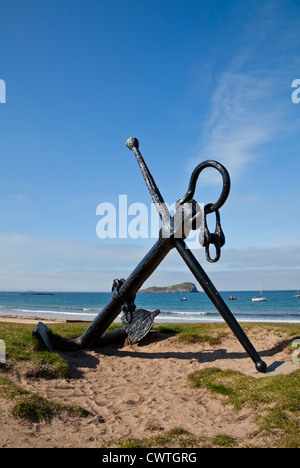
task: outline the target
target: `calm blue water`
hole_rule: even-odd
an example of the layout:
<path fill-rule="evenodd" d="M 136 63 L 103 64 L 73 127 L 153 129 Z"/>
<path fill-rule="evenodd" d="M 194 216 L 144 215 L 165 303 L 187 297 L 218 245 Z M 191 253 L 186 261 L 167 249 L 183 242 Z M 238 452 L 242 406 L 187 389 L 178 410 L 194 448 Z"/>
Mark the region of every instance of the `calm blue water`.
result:
<path fill-rule="evenodd" d="M 10 292 L 0 292 L 0 316 L 5 314 L 41 317 L 54 317 L 68 319 L 91 320 L 98 314 L 111 298 L 111 293 L 53 293 L 53 295 L 34 295 L 26 293 Z M 264 296 L 268 298 L 270 302 L 254 303 L 250 300 L 257 295 L 257 291 L 251 292 L 237 292 L 231 291 L 232 295 L 237 297 L 237 301 L 228 301 L 229 292 L 221 293 L 226 303 L 239 322 L 281 322 L 300 323 L 300 299 L 292 298 L 296 291 L 275 291 L 265 292 Z M 182 294 L 172 293 L 167 294 L 149 293 L 137 294 L 136 303 L 138 307 L 150 310 L 160 309 L 161 313 L 156 318 L 156 322 L 222 322 L 223 320 L 203 291 L 183 295 L 189 300 L 181 302 Z M 116 319 L 120 321 L 120 316 Z"/>

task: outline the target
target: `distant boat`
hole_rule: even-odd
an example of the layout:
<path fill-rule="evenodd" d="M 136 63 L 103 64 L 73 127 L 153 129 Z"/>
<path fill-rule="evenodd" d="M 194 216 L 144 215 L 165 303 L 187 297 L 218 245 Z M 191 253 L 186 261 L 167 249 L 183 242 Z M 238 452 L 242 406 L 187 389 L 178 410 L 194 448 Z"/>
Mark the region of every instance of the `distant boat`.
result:
<path fill-rule="evenodd" d="M 252 298 L 252 302 L 265 302 L 270 300 L 268 299 L 264 297 L 263 298 L 262 291 L 262 286 L 260 281 L 260 295 L 255 298 Z"/>
<path fill-rule="evenodd" d="M 266 298 L 261 295 L 255 298 L 252 298 L 252 302 L 265 302 L 270 300 Z"/>
<path fill-rule="evenodd" d="M 228 300 L 237 300 L 237 297 L 235 297 L 231 295 L 231 296 L 228 297 Z"/>
<path fill-rule="evenodd" d="M 183 297 L 185 298 L 180 299 L 180 301 L 187 301 L 187 298 Z"/>
<path fill-rule="evenodd" d="M 298 293 L 293 296 L 295 298 L 300 298 L 300 295 L 299 290 L 298 288 Z"/>

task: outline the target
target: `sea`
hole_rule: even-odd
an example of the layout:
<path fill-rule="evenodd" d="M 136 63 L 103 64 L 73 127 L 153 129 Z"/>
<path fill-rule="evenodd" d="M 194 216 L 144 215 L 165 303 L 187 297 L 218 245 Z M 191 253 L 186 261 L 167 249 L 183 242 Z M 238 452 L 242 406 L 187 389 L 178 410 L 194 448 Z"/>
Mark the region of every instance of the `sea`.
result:
<path fill-rule="evenodd" d="M 49 293 L 15 292 L 0 292 L 0 315 L 25 316 L 44 318 L 58 318 L 70 320 L 81 320 L 92 321 L 101 311 L 109 301 L 112 293 L 102 292 L 53 292 Z M 268 302 L 252 302 L 252 298 L 258 295 L 257 291 L 219 292 L 233 314 L 239 322 L 299 323 L 300 323 L 300 299 L 294 298 L 296 291 L 288 291 L 265 291 L 263 296 L 268 298 Z M 182 294 L 176 293 L 137 293 L 135 306 L 151 311 L 159 309 L 161 313 L 155 318 L 155 323 L 204 323 L 223 322 L 223 319 L 204 292 Z M 232 301 L 227 300 L 230 295 L 238 298 Z M 120 321 L 121 313 L 116 320 Z"/>

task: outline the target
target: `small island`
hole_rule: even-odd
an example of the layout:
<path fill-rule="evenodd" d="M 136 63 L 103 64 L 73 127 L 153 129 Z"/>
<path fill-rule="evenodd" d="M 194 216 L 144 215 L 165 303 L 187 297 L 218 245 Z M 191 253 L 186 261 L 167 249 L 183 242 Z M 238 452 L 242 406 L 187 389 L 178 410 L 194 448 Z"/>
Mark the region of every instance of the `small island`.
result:
<path fill-rule="evenodd" d="M 18 295 L 23 295 L 40 296 L 50 296 L 51 294 L 51 296 L 55 295 L 53 293 L 49 293 L 35 292 L 21 292 L 23 293 L 18 293 Z"/>
<path fill-rule="evenodd" d="M 155 286 L 140 290 L 139 292 L 142 293 L 194 293 L 198 292 L 198 291 L 194 283 L 186 282 L 179 284 L 168 286 L 163 287 L 159 287 Z"/>

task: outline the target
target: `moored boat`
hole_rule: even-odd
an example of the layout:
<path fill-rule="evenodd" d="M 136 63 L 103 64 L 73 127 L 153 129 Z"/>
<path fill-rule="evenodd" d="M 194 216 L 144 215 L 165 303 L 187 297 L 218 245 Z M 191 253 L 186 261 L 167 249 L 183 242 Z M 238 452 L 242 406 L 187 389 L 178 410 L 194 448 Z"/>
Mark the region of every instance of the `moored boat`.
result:
<path fill-rule="evenodd" d="M 265 302 L 270 300 L 266 298 L 264 296 L 263 298 L 262 290 L 262 286 L 260 281 L 260 295 L 254 298 L 252 298 L 252 302 Z"/>
<path fill-rule="evenodd" d="M 228 297 L 228 300 L 237 300 L 237 297 L 235 297 L 231 295 L 231 296 Z"/>

